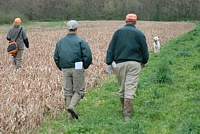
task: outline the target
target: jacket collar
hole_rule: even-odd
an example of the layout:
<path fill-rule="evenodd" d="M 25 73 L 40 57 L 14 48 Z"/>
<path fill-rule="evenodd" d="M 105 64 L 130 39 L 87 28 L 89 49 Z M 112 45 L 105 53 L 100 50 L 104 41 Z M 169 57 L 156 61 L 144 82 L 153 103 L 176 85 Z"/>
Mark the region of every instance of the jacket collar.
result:
<path fill-rule="evenodd" d="M 135 25 L 131 24 L 127 24 L 124 26 L 130 26 L 135 27 Z"/>

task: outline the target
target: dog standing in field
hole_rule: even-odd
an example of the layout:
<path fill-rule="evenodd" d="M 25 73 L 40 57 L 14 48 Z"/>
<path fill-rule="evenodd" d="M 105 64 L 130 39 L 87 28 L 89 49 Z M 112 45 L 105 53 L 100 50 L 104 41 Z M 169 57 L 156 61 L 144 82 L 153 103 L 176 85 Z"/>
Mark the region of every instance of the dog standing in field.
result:
<path fill-rule="evenodd" d="M 154 53 L 159 53 L 160 51 L 160 46 L 161 48 L 159 38 L 156 36 L 155 35 L 153 45 Z"/>

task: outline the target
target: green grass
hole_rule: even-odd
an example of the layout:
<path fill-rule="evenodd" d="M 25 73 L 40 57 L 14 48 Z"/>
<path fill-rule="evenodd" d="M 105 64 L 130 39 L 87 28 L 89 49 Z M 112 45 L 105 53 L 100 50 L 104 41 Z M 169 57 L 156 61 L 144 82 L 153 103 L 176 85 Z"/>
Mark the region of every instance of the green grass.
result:
<path fill-rule="evenodd" d="M 66 27 L 66 23 L 63 22 L 65 21 L 58 21 L 56 22 L 49 22 L 47 23 L 51 26 L 57 26 Z"/>
<path fill-rule="evenodd" d="M 161 52 L 158 54 L 151 54 L 150 59 L 146 67 L 142 70 L 138 87 L 137 94 L 133 108 L 131 121 L 127 123 L 124 122 L 118 94 L 118 85 L 115 76 L 110 76 L 107 81 L 103 82 L 97 87 L 87 91 L 86 97 L 87 99 L 80 102 L 77 107 L 77 112 L 81 119 L 68 122 L 66 119 L 66 111 L 62 110 L 57 116 L 53 117 L 49 115 L 45 117 L 45 121 L 37 131 L 38 134 L 44 134 L 48 133 L 55 134 L 59 133 L 68 134 L 199 134 L 200 132 L 200 23 L 197 23 L 196 29 L 193 30 L 179 37 L 168 42 L 168 43 L 161 47 Z"/>

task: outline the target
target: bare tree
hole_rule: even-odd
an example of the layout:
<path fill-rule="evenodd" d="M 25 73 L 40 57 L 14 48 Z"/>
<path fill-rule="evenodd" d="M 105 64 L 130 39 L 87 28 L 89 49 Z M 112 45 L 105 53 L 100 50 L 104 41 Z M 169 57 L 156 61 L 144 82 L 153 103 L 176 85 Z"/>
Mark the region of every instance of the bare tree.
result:
<path fill-rule="evenodd" d="M 16 0 L 17 1 L 9 0 L 0 0 L 0 14 L 1 18 L 10 18 L 17 16 L 22 16 L 27 18 L 30 20 L 54 20 L 73 19 L 71 18 L 78 19 L 90 20 L 99 19 L 124 19 L 124 16 L 128 13 L 134 13 L 138 14 L 139 18 L 145 20 L 187 20 L 200 20 L 200 0 L 140 0 L 58 0 Z M 5 17 L 7 16 L 13 16 L 11 17 Z M 2 19 L 0 19 L 0 24 L 1 22 Z"/>

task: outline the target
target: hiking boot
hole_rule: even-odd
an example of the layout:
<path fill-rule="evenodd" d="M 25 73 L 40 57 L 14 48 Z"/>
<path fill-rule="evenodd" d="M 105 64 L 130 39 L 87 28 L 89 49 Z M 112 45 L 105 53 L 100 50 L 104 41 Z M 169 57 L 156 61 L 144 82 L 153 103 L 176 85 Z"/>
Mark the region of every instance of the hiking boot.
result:
<path fill-rule="evenodd" d="M 76 106 L 81 99 L 82 98 L 81 95 L 79 95 L 76 91 L 72 97 L 70 104 L 67 109 L 70 114 L 71 112 L 72 117 L 78 119 L 78 116 L 76 112 Z"/>
<path fill-rule="evenodd" d="M 72 97 L 70 96 L 68 96 L 65 98 L 66 108 L 67 109 L 70 104 L 71 100 Z M 67 114 L 67 118 L 68 120 L 72 120 L 73 118 L 71 113 L 69 111 Z"/>
<path fill-rule="evenodd" d="M 124 99 L 124 118 L 125 122 L 126 122 L 130 121 L 131 117 L 131 115 L 133 104 L 133 99 Z"/>

